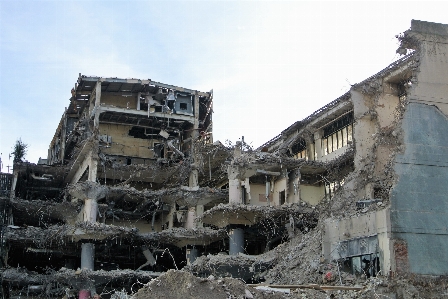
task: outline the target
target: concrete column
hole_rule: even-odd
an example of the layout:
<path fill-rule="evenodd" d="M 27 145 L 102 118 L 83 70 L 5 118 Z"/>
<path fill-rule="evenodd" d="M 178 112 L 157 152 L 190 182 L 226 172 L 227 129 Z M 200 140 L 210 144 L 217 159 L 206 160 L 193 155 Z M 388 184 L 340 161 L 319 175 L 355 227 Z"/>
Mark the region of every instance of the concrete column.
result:
<path fill-rule="evenodd" d="M 307 146 L 308 160 L 312 161 L 315 160 L 315 152 L 314 143 L 307 143 Z"/>
<path fill-rule="evenodd" d="M 191 265 L 199 256 L 199 250 L 196 248 L 188 248 L 187 247 L 186 252 L 187 265 Z"/>
<path fill-rule="evenodd" d="M 81 269 L 94 270 L 94 244 L 90 243 L 84 243 L 83 245 L 82 243 L 81 260 Z"/>
<path fill-rule="evenodd" d="M 18 175 L 19 171 L 13 170 L 13 180 L 11 185 L 10 194 L 10 198 L 13 198 L 15 195 L 15 191 L 18 178 Z"/>
<path fill-rule="evenodd" d="M 239 179 L 229 179 L 229 203 L 239 204 L 242 203 L 242 198 L 241 183 Z"/>
<path fill-rule="evenodd" d="M 318 160 L 323 157 L 322 140 L 322 133 L 320 129 L 319 131 L 315 132 L 314 135 L 315 147 L 316 155 L 316 160 Z"/>
<path fill-rule="evenodd" d="M 238 255 L 238 253 L 244 253 L 244 233 L 243 229 L 239 228 L 234 228 L 236 229 L 231 229 L 229 232 L 229 255 Z"/>
<path fill-rule="evenodd" d="M 92 223 L 96 223 L 97 217 L 98 205 L 96 195 L 91 194 L 86 197 L 84 201 L 83 218 L 84 222 Z M 94 270 L 94 243 L 83 243 L 81 250 L 81 268 L 83 269 Z M 97 172 L 97 168 L 98 160 L 92 152 L 90 156 L 89 167 L 88 180 L 92 182 L 96 182 Z"/>
<path fill-rule="evenodd" d="M 65 108 L 65 111 L 63 115 L 63 125 L 61 129 L 61 143 L 60 156 L 59 158 L 63 166 L 64 162 L 65 150 L 66 137 L 67 123 L 67 108 Z"/>
<path fill-rule="evenodd" d="M 198 187 L 198 171 L 193 165 L 193 169 L 190 171 L 189 178 L 189 187 Z M 195 157 L 194 159 L 196 159 Z"/>
<path fill-rule="evenodd" d="M 101 97 L 101 81 L 99 81 L 96 83 L 95 92 L 95 101 L 94 105 L 95 107 L 94 124 L 94 128 L 97 129 L 99 128 L 100 103 Z"/>
<path fill-rule="evenodd" d="M 90 162 L 89 160 L 89 165 L 88 180 L 92 182 L 96 182 L 97 177 L 98 161 L 98 157 L 96 157 L 96 154 L 91 153 Z"/>
<path fill-rule="evenodd" d="M 95 223 L 97 219 L 98 204 L 96 199 L 85 199 L 84 203 L 85 202 L 83 214 L 83 218 L 84 222 Z"/>
<path fill-rule="evenodd" d="M 190 207 L 186 216 L 187 218 L 184 224 L 184 228 L 188 229 L 192 229 L 195 228 L 195 224 L 194 222 L 196 215 L 196 208 L 194 207 Z"/>
<path fill-rule="evenodd" d="M 197 205 L 196 208 L 196 217 L 202 217 L 202 216 L 204 212 L 204 205 Z M 203 227 L 203 225 L 202 221 L 196 222 L 196 227 Z"/>
<path fill-rule="evenodd" d="M 170 208 L 170 211 L 167 217 L 168 217 L 168 228 L 170 229 L 174 227 L 174 218 L 176 215 L 176 205 L 177 204 L 173 203 Z"/>
<path fill-rule="evenodd" d="M 141 92 L 140 91 L 137 95 L 136 110 L 141 110 L 140 103 Z"/>

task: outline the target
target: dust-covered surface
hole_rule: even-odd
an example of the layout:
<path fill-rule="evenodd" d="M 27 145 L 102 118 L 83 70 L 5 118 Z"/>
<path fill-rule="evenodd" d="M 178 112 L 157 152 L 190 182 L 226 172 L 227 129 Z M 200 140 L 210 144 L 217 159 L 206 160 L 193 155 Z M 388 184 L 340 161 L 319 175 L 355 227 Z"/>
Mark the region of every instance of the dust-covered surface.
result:
<path fill-rule="evenodd" d="M 213 202 L 213 201 L 220 202 L 224 201 L 228 195 L 228 191 L 209 187 L 192 188 L 184 187 L 165 188 L 157 190 L 138 190 L 126 184 L 117 186 L 107 186 L 88 181 L 84 181 L 76 184 L 69 185 L 66 190 L 71 196 L 80 199 L 90 198 L 103 199 L 108 203 L 123 200 L 137 204 L 136 209 L 139 210 L 146 208 L 151 204 L 166 202 L 167 203 L 176 203 L 180 205 L 194 206 L 198 204 L 202 201 Z"/>
<path fill-rule="evenodd" d="M 32 244 L 40 248 L 53 248 L 59 246 L 63 246 L 67 243 L 72 243 L 81 240 L 98 240 L 111 239 L 121 237 L 130 237 L 135 236 L 137 229 L 98 223 L 92 223 L 82 222 L 75 225 L 53 225 L 46 228 L 30 226 L 22 227 L 10 226 L 6 228 L 5 237 L 11 242 L 20 242 L 26 244 Z"/>
<path fill-rule="evenodd" d="M 210 255 L 198 257 L 194 263 L 183 269 L 191 272 L 200 277 L 208 277 L 210 274 L 218 277 L 237 277 L 247 282 L 259 281 L 267 271 L 269 269 L 275 264 L 275 257 L 273 256 L 262 258 L 259 256 L 254 256 L 242 254 L 236 255 L 235 256 L 223 254 L 216 255 Z"/>
<path fill-rule="evenodd" d="M 202 245 L 206 245 L 212 242 L 218 241 L 223 239 L 227 237 L 227 231 L 223 229 L 214 230 L 209 228 L 196 228 L 192 229 L 178 228 L 170 228 L 172 229 L 167 229 L 160 232 L 142 233 L 137 234 L 138 239 L 142 240 L 144 242 L 157 241 L 162 243 L 171 244 L 181 247 L 187 244 Z"/>
<path fill-rule="evenodd" d="M 198 299 L 209 298 L 222 299 L 253 298 L 257 299 L 268 298 L 278 299 L 283 298 L 296 298 L 282 293 L 275 292 L 260 291 L 248 286 L 243 282 L 239 280 L 230 278 L 216 278 L 212 275 L 207 278 L 199 278 L 187 272 L 181 271 L 170 270 L 163 275 L 153 280 L 137 292 L 133 297 L 135 299 L 147 299 L 151 298 L 166 299 Z"/>

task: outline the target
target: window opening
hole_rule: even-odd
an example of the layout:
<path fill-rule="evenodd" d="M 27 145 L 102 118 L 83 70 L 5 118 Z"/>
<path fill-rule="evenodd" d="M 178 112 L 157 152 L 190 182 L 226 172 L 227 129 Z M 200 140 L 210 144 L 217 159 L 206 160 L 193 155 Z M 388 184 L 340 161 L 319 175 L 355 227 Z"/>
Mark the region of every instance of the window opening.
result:
<path fill-rule="evenodd" d="M 292 148 L 291 146 L 291 151 L 294 158 L 299 159 L 308 159 L 307 151 L 306 146 L 306 142 L 304 139 L 300 138 L 293 144 Z"/>
<path fill-rule="evenodd" d="M 344 116 L 328 125 L 323 129 L 324 133 L 322 140 L 322 146 L 324 155 L 327 155 L 338 149 L 348 145 L 349 142 L 352 142 L 353 138 L 353 112 L 349 112 Z"/>
<path fill-rule="evenodd" d="M 368 278 L 372 277 L 376 277 L 380 270 L 379 253 L 373 253 L 375 254 L 370 254 L 354 256 L 346 258 L 343 262 L 343 266 L 342 269 L 344 272 L 348 272 L 354 275 L 359 275 L 364 274 Z"/>
<path fill-rule="evenodd" d="M 285 190 L 281 191 L 279 193 L 279 205 L 283 205 L 285 203 L 286 199 L 286 194 Z"/>

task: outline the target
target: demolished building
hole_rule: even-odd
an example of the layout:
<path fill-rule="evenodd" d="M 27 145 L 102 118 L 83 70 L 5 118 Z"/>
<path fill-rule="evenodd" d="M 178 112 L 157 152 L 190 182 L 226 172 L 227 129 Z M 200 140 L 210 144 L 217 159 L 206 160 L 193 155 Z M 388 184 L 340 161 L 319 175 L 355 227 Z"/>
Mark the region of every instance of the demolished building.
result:
<path fill-rule="evenodd" d="M 448 141 L 445 133 L 448 129 L 448 25 L 413 20 L 409 30 L 398 36 L 401 45 L 397 51 L 402 57 L 378 73 L 351 87 L 349 91 L 304 119 L 295 123 L 254 151 L 242 141 L 230 147 L 214 141 L 212 128 L 213 92 L 202 92 L 146 80 L 80 76 L 51 143 L 45 164 L 17 163 L 14 167 L 14 175 L 2 180 L 2 190 L 11 190 L 10 196 L 2 193 L 1 265 L 5 270 L 2 275 L 2 292 L 10 294 L 58 296 L 68 290 L 80 297 L 97 292 L 107 298 L 113 290 L 122 288 L 135 293 L 138 283 L 144 283 L 170 269 L 187 268 L 198 276 L 219 275 L 243 278 L 247 283 L 264 281 L 273 265 L 256 256 L 262 256 L 281 243 L 316 229 L 320 230 L 320 250 L 313 259 L 321 263 L 336 263 L 338 270 L 355 275 L 373 276 L 420 275 L 448 275 L 447 217 Z M 216 267 L 201 268 L 205 258 Z"/>

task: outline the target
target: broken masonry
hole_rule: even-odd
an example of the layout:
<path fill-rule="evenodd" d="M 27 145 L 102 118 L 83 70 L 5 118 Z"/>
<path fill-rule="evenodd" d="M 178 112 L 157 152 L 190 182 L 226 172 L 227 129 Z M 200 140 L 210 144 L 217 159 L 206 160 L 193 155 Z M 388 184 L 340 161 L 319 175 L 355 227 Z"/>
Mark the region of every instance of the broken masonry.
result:
<path fill-rule="evenodd" d="M 93 77 L 80 74 L 49 147 L 47 158 L 35 163 L 15 162 L 13 174 L 0 174 L 0 260 L 3 296 L 68 297 L 86 298 L 95 294 L 107 299 L 115 292 L 134 293 L 144 284 L 172 269 L 185 269 L 199 276 L 232 276 L 248 282 L 291 283 L 299 281 L 318 283 L 350 282 L 355 277 L 375 277 L 379 275 L 447 275 L 446 251 L 436 249 L 448 246 L 446 230 L 448 218 L 445 214 L 448 170 L 446 132 L 448 128 L 448 58 L 448 25 L 413 20 L 410 29 L 398 36 L 402 57 L 378 73 L 351 87 L 349 91 L 302 120 L 298 121 L 258 148 L 250 149 L 243 141 L 227 145 L 213 139 L 213 91 L 203 92 L 148 80 Z"/>

